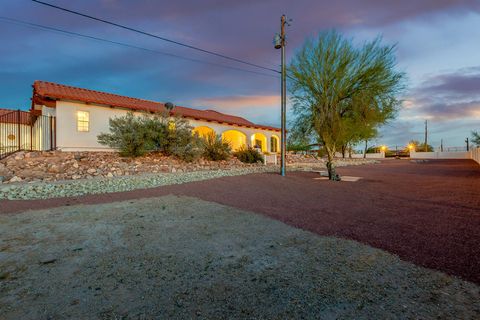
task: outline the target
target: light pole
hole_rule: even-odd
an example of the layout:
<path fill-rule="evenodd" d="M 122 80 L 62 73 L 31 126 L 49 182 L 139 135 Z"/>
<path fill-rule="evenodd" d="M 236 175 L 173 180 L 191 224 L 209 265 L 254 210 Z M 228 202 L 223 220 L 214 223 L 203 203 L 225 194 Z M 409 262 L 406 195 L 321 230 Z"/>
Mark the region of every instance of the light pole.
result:
<path fill-rule="evenodd" d="M 286 19 L 286 15 L 282 15 L 281 20 L 281 31 L 280 35 L 276 34 L 274 38 L 274 43 L 275 49 L 281 49 L 281 165 L 280 174 L 285 177 L 285 169 L 286 139 L 286 77 L 285 54 L 285 47 L 286 43 L 285 32 L 285 25 L 289 25 Z"/>

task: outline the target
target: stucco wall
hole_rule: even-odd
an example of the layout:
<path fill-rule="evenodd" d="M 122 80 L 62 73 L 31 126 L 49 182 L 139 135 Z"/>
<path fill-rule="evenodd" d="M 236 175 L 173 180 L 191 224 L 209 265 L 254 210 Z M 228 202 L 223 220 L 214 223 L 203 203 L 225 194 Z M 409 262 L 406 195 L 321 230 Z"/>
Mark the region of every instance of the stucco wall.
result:
<path fill-rule="evenodd" d="M 109 132 L 109 119 L 113 117 L 123 116 L 129 111 L 125 109 L 113 108 L 107 106 L 89 105 L 75 102 L 57 101 L 55 115 L 57 118 L 57 148 L 66 151 L 109 151 L 113 150 L 98 143 L 97 137 L 100 133 Z M 273 134 L 280 142 L 280 132 L 256 129 L 204 121 L 198 120 L 189 120 L 193 127 L 202 126 L 206 126 L 212 128 L 217 134 L 221 134 L 226 131 L 231 130 L 237 130 L 246 135 L 247 144 L 251 146 L 252 136 L 256 133 L 261 133 L 267 137 L 267 151 L 271 150 L 270 140 Z M 90 123 L 88 132 L 77 132 L 77 111 L 85 111 L 89 112 Z M 142 113 L 135 113 L 139 115 Z"/>

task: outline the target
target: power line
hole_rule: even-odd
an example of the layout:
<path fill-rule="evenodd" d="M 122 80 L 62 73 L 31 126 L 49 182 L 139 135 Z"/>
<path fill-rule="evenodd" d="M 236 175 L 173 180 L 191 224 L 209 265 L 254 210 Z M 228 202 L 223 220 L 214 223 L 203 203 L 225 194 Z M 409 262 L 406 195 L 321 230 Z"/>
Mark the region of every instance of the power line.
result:
<path fill-rule="evenodd" d="M 106 39 L 70 31 L 48 26 L 38 24 L 15 19 L 6 17 L 0 16 L 0 20 L 13 23 L 27 26 L 35 28 L 43 29 L 46 31 L 52 31 L 56 33 L 60 33 L 64 35 L 70 36 L 74 36 L 83 38 L 107 43 L 140 50 L 172 57 L 193 62 L 206 64 L 217 67 L 261 75 L 275 78 L 279 78 L 277 76 L 256 71 L 239 68 L 215 63 L 207 61 L 196 59 L 186 57 L 174 54 L 152 49 L 142 47 L 130 44 Z"/>
<path fill-rule="evenodd" d="M 178 45 L 222 58 L 244 64 L 259 68 L 277 73 L 280 73 L 280 71 L 267 67 L 256 64 L 243 60 L 225 55 L 184 43 L 163 37 L 144 31 L 123 25 L 103 19 L 91 16 L 83 13 L 58 6 L 45 2 L 37 0 L 30 0 L 36 3 L 53 8 L 73 14 L 104 23 L 111 25 L 147 36 L 153 37 L 157 39 Z"/>

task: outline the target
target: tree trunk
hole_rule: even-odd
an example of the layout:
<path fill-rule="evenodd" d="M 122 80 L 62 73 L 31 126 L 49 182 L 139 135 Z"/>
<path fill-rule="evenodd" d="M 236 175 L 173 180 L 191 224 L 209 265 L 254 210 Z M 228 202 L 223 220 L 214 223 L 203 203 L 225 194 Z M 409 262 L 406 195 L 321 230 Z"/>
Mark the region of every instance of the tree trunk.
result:
<path fill-rule="evenodd" d="M 349 156 L 350 160 L 352 157 L 352 148 L 351 144 L 348 148 Z"/>
<path fill-rule="evenodd" d="M 334 152 L 332 152 L 332 150 L 328 148 L 326 148 L 327 154 L 327 162 L 326 164 L 328 172 L 329 178 L 329 180 L 334 181 L 340 181 L 340 177 L 336 172 L 334 163 L 333 158 L 334 160 Z"/>
<path fill-rule="evenodd" d="M 344 144 L 341 148 L 342 156 L 343 159 L 345 159 L 346 147 Z"/>
<path fill-rule="evenodd" d="M 367 142 L 368 144 L 368 140 L 365 140 L 365 144 L 364 155 L 363 157 L 366 158 L 366 154 L 368 149 Z"/>

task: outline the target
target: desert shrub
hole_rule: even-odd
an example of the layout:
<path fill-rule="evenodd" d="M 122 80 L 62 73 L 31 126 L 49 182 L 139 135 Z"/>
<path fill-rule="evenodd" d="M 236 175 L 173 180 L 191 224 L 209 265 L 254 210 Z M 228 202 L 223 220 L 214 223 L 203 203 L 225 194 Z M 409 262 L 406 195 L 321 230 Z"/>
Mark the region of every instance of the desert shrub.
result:
<path fill-rule="evenodd" d="M 151 140 L 155 150 L 161 151 L 164 154 L 170 156 L 175 156 L 181 159 L 189 162 L 194 160 L 201 156 L 202 151 L 201 146 L 201 142 L 198 136 L 192 135 L 192 128 L 187 120 L 180 117 L 171 117 L 161 114 L 150 118 L 149 130 L 148 131 L 150 134 L 149 139 Z"/>
<path fill-rule="evenodd" d="M 192 128 L 185 119 L 178 117 L 171 117 L 167 114 L 146 115 L 139 117 L 130 112 L 125 116 L 110 119 L 110 133 L 103 133 L 97 136 L 99 143 L 118 149 L 122 155 L 135 157 L 142 155 L 148 151 L 159 151 L 168 156 L 175 156 L 186 161 L 191 161 L 197 158 L 201 155 L 201 147 L 199 139 L 191 133 Z"/>
<path fill-rule="evenodd" d="M 233 153 L 234 156 L 238 158 L 241 162 L 248 163 L 252 163 L 263 162 L 263 157 L 261 153 L 257 150 L 253 148 L 249 147 L 243 147 Z"/>
<path fill-rule="evenodd" d="M 226 160 L 230 157 L 231 149 L 230 144 L 222 139 L 221 135 L 216 135 L 215 133 L 211 133 L 201 138 L 202 153 L 203 157 L 209 160 L 216 161 L 222 160 Z"/>
<path fill-rule="evenodd" d="M 133 113 L 129 113 L 125 116 L 112 118 L 109 121 L 110 133 L 103 133 L 97 136 L 99 143 L 114 148 L 118 149 L 122 156 L 132 156 L 134 157 L 143 155 L 149 148 L 144 122 L 142 118 L 134 116 Z"/>
<path fill-rule="evenodd" d="M 373 146 L 370 147 L 369 146 L 366 152 L 367 153 L 380 153 L 381 151 L 381 147 Z"/>
<path fill-rule="evenodd" d="M 288 143 L 286 147 L 288 151 L 296 153 L 301 152 L 308 152 L 311 148 L 311 146 L 306 144 L 296 143 Z"/>

